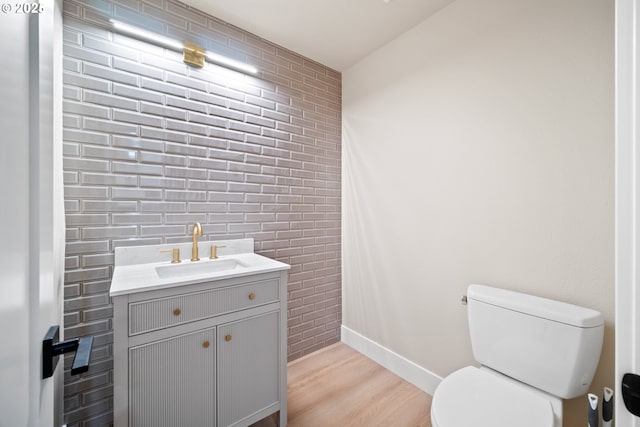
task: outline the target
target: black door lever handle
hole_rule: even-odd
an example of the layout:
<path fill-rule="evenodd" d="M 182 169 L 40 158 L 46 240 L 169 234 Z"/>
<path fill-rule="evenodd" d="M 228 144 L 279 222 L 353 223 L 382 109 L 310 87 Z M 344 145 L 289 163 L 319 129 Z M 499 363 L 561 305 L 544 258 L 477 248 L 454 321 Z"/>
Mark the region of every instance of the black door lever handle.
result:
<path fill-rule="evenodd" d="M 640 376 L 631 373 L 627 373 L 623 375 L 622 384 L 622 393 L 623 401 L 627 410 L 636 416 L 640 416 Z"/>
<path fill-rule="evenodd" d="M 43 340 L 43 379 L 53 376 L 58 356 L 65 353 L 72 352 L 76 352 L 71 369 L 71 375 L 76 375 L 88 371 L 89 367 L 89 361 L 93 343 L 93 336 L 79 338 L 75 338 L 63 341 L 59 341 L 59 326 L 56 325 L 49 328 Z"/>

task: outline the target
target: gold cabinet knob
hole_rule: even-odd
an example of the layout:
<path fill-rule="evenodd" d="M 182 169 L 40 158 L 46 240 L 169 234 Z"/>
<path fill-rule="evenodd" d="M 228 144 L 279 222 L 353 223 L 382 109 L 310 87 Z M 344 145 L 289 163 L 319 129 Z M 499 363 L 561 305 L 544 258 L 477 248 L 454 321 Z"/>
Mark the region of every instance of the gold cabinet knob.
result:
<path fill-rule="evenodd" d="M 210 342 L 207 340 L 208 341 L 204 341 L 202 344 L 202 347 L 206 349 L 207 348 L 210 346 Z"/>
<path fill-rule="evenodd" d="M 254 300 L 256 297 L 257 296 L 253 293 L 250 293 L 248 297 L 250 300 Z"/>
<path fill-rule="evenodd" d="M 232 340 L 232 336 L 229 334 L 225 336 L 225 341 L 229 342 L 230 341 Z"/>
<path fill-rule="evenodd" d="M 175 316 L 179 316 L 181 313 L 181 309 L 179 308 L 177 308 L 173 310 L 173 315 Z"/>

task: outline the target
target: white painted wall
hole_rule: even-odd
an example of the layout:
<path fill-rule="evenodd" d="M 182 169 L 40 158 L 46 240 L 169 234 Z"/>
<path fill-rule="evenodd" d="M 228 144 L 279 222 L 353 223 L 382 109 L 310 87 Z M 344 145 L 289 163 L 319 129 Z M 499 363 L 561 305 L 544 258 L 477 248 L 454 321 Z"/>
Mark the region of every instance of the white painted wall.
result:
<path fill-rule="evenodd" d="M 459 302 L 469 282 L 490 284 L 599 309 L 607 321 L 603 358 L 592 388 L 600 394 L 603 385 L 613 386 L 614 210 L 613 1 L 598 0 L 458 0 L 343 73 L 343 325 L 441 377 L 472 362 L 465 308 Z M 582 424 L 586 407 L 581 399 L 565 405 L 565 426 Z"/>

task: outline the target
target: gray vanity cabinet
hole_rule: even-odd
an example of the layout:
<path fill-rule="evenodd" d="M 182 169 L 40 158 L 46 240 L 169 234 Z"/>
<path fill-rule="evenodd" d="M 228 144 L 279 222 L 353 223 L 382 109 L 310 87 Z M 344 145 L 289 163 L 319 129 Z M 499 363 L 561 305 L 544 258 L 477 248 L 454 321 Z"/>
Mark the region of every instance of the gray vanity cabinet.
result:
<path fill-rule="evenodd" d="M 286 298 L 287 271 L 275 272 L 165 288 L 114 296 L 114 423 L 116 427 L 170 427 L 183 426 L 206 427 L 245 427 L 279 410 L 281 426 L 286 426 Z"/>

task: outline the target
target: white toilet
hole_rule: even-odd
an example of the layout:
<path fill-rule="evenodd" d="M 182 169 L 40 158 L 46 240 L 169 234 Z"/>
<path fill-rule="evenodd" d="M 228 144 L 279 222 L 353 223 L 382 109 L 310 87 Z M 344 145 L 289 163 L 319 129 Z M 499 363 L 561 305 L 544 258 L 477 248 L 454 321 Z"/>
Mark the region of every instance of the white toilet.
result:
<path fill-rule="evenodd" d="M 525 294 L 479 285 L 470 285 L 467 292 L 468 318 L 472 347 L 475 359 L 481 364 L 480 368 L 469 366 L 456 371 L 442 380 L 433 395 L 431 417 L 433 427 L 562 427 L 562 399 L 574 398 L 587 393 L 599 361 L 603 341 L 604 323 L 602 315 L 594 310 Z"/>

